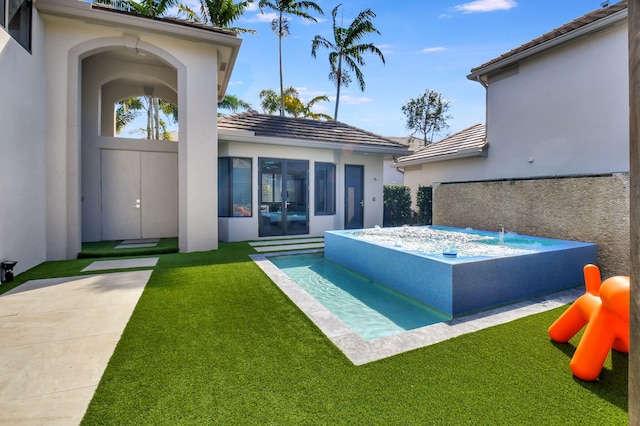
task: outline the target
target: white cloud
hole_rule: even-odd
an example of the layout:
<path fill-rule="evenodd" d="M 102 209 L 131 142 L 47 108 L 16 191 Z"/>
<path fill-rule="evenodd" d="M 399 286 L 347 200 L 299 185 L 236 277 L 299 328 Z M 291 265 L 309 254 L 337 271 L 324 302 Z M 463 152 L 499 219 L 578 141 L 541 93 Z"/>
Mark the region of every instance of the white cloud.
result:
<path fill-rule="evenodd" d="M 395 50 L 393 49 L 393 45 L 387 44 L 380 44 L 382 45 L 377 45 L 378 49 L 384 54 L 382 55 L 386 55 L 395 53 Z"/>
<path fill-rule="evenodd" d="M 371 98 L 362 96 L 360 97 L 356 97 L 348 95 L 341 95 L 340 100 L 340 104 L 356 105 L 368 103 L 372 102 L 374 100 Z"/>
<path fill-rule="evenodd" d="M 448 50 L 444 47 L 440 46 L 435 46 L 437 47 L 432 47 L 426 48 L 421 51 L 423 53 L 430 53 L 443 51 Z"/>
<path fill-rule="evenodd" d="M 313 90 L 309 90 L 308 88 L 304 87 L 295 87 L 298 92 L 301 99 L 313 99 L 314 97 L 326 95 L 327 96 L 330 94 L 325 91 Z"/>
<path fill-rule="evenodd" d="M 257 13 L 252 17 L 249 18 L 245 21 L 250 22 L 265 22 L 270 23 L 279 16 L 274 12 L 269 12 L 271 13 Z"/>
<path fill-rule="evenodd" d="M 474 13 L 489 12 L 499 10 L 508 10 L 517 6 L 517 2 L 514 0 L 477 0 L 455 6 L 454 7 L 455 10 L 460 11 L 464 13 Z"/>

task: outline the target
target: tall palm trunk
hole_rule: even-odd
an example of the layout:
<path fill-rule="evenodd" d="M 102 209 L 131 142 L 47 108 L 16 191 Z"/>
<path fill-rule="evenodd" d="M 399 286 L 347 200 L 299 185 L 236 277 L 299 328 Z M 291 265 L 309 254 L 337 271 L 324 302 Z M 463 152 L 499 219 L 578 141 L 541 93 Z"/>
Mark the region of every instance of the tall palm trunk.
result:
<path fill-rule="evenodd" d="M 153 125 L 153 100 L 152 96 L 148 96 L 147 98 L 148 102 L 147 117 L 147 139 L 152 139 L 153 137 L 153 133 L 152 129 Z"/>
<path fill-rule="evenodd" d="M 283 22 L 283 13 L 284 12 L 280 11 L 279 28 L 279 65 L 280 99 L 280 115 L 284 116 L 285 109 L 284 98 L 283 73 L 282 58 L 282 48 L 283 26 L 282 28 Z"/>
<path fill-rule="evenodd" d="M 155 97 L 153 99 L 153 107 L 154 129 L 154 139 L 158 140 L 160 139 L 159 124 L 159 99 Z"/>
<path fill-rule="evenodd" d="M 336 78 L 337 76 L 337 86 L 336 103 L 335 108 L 334 115 L 333 119 L 337 121 L 338 119 L 338 115 L 339 103 L 341 87 L 342 73 L 342 55 L 339 55 L 338 60 L 338 68 Z"/>

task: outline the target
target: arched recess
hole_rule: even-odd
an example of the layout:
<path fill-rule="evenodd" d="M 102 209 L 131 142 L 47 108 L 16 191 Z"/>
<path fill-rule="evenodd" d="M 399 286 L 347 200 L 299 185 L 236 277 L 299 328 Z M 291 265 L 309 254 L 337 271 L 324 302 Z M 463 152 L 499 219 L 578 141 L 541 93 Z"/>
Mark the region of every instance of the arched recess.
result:
<path fill-rule="evenodd" d="M 173 154 L 176 172 L 170 175 L 175 180 L 176 194 L 172 208 L 177 216 L 179 211 L 177 190 L 179 145 L 174 142 L 170 145 L 151 147 L 141 142 L 117 141 L 111 136 L 105 135 L 102 128 L 102 115 L 104 111 L 103 97 L 123 96 L 139 93 L 139 87 L 156 87 L 180 107 L 180 91 L 185 89 L 186 67 L 170 53 L 158 47 L 142 41 L 137 36 L 126 36 L 120 37 L 107 37 L 84 42 L 69 50 L 67 146 L 67 255 L 72 258 L 79 252 L 83 241 L 103 240 L 102 196 L 101 151 L 115 152 L 122 151 Z M 175 220 L 175 237 L 179 221 Z"/>

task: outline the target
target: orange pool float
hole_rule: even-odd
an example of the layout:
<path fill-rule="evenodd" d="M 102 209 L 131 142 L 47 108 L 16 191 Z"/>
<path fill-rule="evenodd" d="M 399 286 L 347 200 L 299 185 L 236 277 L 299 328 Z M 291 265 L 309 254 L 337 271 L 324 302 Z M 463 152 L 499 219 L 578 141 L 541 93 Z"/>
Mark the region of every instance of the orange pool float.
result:
<path fill-rule="evenodd" d="M 599 268 L 594 265 L 585 265 L 584 272 L 586 293 L 578 298 L 551 326 L 548 331 L 551 339 L 557 342 L 566 343 L 586 325 L 586 329 L 571 360 L 570 367 L 575 376 L 586 381 L 592 381 L 597 379 L 609 352 L 612 348 L 617 351 L 629 353 L 630 278 L 625 276 L 618 276 L 610 278 L 601 283 Z"/>

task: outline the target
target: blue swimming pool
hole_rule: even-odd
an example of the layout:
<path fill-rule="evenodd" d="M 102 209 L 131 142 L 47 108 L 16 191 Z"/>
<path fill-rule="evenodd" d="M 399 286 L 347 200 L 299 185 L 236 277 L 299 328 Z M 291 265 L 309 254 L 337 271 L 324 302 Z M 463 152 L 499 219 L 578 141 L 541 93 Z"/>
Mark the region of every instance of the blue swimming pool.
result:
<path fill-rule="evenodd" d="M 360 230 L 325 231 L 325 257 L 345 267 L 449 315 L 456 317 L 564 290 L 583 285 L 583 265 L 596 262 L 596 244 L 521 235 L 437 226 L 423 227 L 379 228 Z"/>
<path fill-rule="evenodd" d="M 321 254 L 268 257 L 270 261 L 366 341 L 449 320 L 451 317 L 414 300 L 359 274 L 349 270 L 327 259 Z"/>

